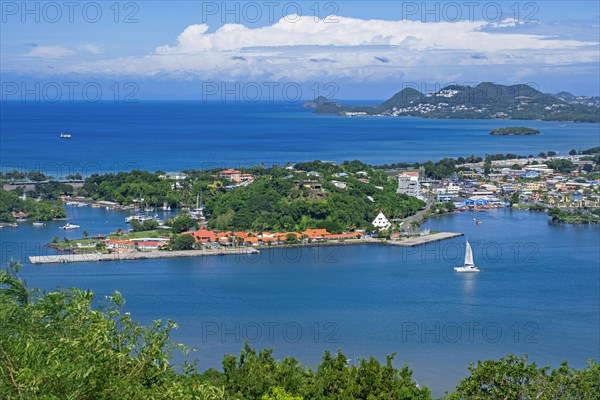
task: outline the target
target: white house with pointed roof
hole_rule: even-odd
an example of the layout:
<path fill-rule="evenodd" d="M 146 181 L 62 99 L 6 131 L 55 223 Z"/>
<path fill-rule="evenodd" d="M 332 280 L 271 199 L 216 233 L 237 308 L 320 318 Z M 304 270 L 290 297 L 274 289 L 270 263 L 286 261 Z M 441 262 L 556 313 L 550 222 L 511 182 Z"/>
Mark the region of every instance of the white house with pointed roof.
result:
<path fill-rule="evenodd" d="M 391 227 L 391 223 L 389 221 L 381 211 L 377 216 L 371 224 L 377 228 L 385 230 L 390 228 Z"/>

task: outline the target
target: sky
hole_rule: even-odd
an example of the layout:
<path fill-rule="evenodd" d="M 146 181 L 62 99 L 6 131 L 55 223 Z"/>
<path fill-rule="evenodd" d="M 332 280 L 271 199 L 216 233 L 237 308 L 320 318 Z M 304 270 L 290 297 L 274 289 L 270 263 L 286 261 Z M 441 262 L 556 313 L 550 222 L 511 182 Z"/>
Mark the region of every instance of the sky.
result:
<path fill-rule="evenodd" d="M 529 84 L 544 92 L 555 93 L 563 90 L 582 95 L 600 95 L 600 7 L 597 1 L 206 1 L 2 1 L 0 5 L 0 73 L 3 101 L 32 96 L 63 99 L 92 95 L 100 89 L 102 98 L 194 99 L 219 100 L 309 99 L 321 95 L 342 99 L 386 99 L 406 86 L 430 92 L 450 84 L 474 84 L 485 81 L 501 84 Z"/>

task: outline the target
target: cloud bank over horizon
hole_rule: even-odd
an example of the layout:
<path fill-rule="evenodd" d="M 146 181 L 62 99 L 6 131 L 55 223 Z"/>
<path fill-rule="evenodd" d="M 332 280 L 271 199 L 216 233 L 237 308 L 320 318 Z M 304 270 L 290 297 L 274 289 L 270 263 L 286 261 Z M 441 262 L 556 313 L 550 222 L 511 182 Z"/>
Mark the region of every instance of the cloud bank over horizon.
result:
<path fill-rule="evenodd" d="M 521 77 L 528 74 L 532 66 L 550 67 L 600 62 L 598 42 L 558 38 L 553 35 L 532 34 L 511 32 L 510 28 L 519 24 L 512 19 L 495 24 L 482 21 L 436 22 L 378 20 L 338 17 L 334 23 L 305 16 L 288 15 L 271 25 L 251 29 L 241 24 L 226 24 L 211 33 L 207 24 L 193 24 L 186 27 L 176 39 L 176 43 L 159 45 L 149 55 L 118 57 L 105 56 L 86 61 L 77 56 L 83 53 L 100 56 L 99 47 L 88 43 L 72 48 L 58 44 L 37 45 L 18 58 L 28 60 L 30 72 L 47 73 L 70 73 L 103 76 L 139 75 L 144 77 L 159 76 L 186 79 L 192 78 L 221 80 L 256 79 L 306 81 L 324 79 L 351 79 L 361 82 L 376 82 L 426 69 L 443 71 L 445 67 L 479 67 L 506 66 L 520 71 Z M 11 62 L 4 63 L 4 72 L 11 72 Z M 51 60 L 54 66 L 50 71 L 45 67 Z M 432 78 L 441 78 L 446 74 L 435 73 Z"/>

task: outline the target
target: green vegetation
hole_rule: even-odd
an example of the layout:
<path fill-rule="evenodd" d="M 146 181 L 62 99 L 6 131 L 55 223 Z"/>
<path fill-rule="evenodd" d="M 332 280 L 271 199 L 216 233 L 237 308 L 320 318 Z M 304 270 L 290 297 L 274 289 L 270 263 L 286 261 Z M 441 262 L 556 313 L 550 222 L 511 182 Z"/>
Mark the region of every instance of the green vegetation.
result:
<path fill-rule="evenodd" d="M 188 213 L 183 213 L 172 219 L 166 222 L 168 226 L 171 226 L 172 233 L 179 233 L 191 230 L 192 228 L 196 228 L 198 224 L 196 220 L 192 219 Z"/>
<path fill-rule="evenodd" d="M 453 212 L 456 208 L 453 202 L 447 202 L 437 203 L 433 204 L 427 216 L 426 217 L 430 215 L 440 214 L 444 214 Z"/>
<path fill-rule="evenodd" d="M 576 169 L 574 164 L 570 161 L 565 159 L 555 159 L 551 160 L 545 161 L 545 164 L 550 168 L 561 173 L 565 174 L 569 173 L 575 169 Z"/>
<path fill-rule="evenodd" d="M 515 135 L 519 136 L 524 135 L 539 135 L 541 132 L 535 129 L 524 127 L 507 127 L 503 128 L 495 129 L 490 132 L 491 135 Z"/>
<path fill-rule="evenodd" d="M 172 343 L 170 333 L 178 326 L 173 322 L 155 321 L 151 326 L 141 326 L 124 309 L 125 299 L 117 292 L 98 305 L 92 292 L 76 289 L 45 292 L 29 289 L 18 276 L 20 264 L 12 263 L 0 273 L 0 397 L 7 399 L 124 399 L 222 400 L 226 399 L 305 400 L 432 399 L 428 387 L 418 387 L 412 378 L 412 371 L 406 365 L 398 369 L 393 366 L 394 355 L 388 356 L 383 364 L 373 358 L 359 359 L 357 365 L 349 365 L 346 354 L 326 352 L 316 369 L 307 368 L 290 356 L 277 361 L 270 350 L 255 351 L 246 344 L 238 356 L 230 355 L 223 356 L 222 370 L 210 369 L 200 374 L 196 369 L 196 362 L 185 361 L 177 374 L 170 360 L 175 351 L 189 354 L 185 346 Z M 470 375 L 458 384 L 455 390 L 444 397 L 449 400 L 462 399 L 595 399 L 600 391 L 600 365 L 592 359 L 584 369 L 576 370 L 565 363 L 555 370 L 528 362 L 527 358 L 509 355 L 503 359 L 478 362 L 469 367 Z"/>
<path fill-rule="evenodd" d="M 585 212 L 581 210 L 573 211 L 563 210 L 554 208 L 547 211 L 547 212 L 554 222 L 566 223 L 575 224 L 593 224 L 600 223 L 600 216 L 596 213 Z"/>
<path fill-rule="evenodd" d="M 118 231 L 113 234 L 109 235 L 109 238 L 116 238 L 124 240 L 132 239 L 149 238 L 162 238 L 169 237 L 170 232 L 166 229 L 159 229 L 155 230 L 134 232 L 128 232 Z"/>
<path fill-rule="evenodd" d="M 159 224 L 156 220 L 146 220 L 142 222 L 137 221 L 139 220 L 134 219 L 132 220 L 131 221 L 131 225 L 134 233 L 135 232 L 145 232 L 152 231 L 157 229 Z"/>
<path fill-rule="evenodd" d="M 71 240 L 67 239 L 60 242 L 57 240 L 47 245 L 50 247 L 55 248 L 61 251 L 70 251 L 75 253 L 79 253 L 98 252 L 97 244 L 101 244 L 98 240 L 92 239 L 75 239 Z"/>
<path fill-rule="evenodd" d="M 585 369 L 578 371 L 571 368 L 564 362 L 558 369 L 552 370 L 548 367 L 539 368 L 535 363 L 528 363 L 526 357 L 516 357 L 510 354 L 506 357 L 496 360 L 479 361 L 469 367 L 470 375 L 459 384 L 454 393 L 445 397 L 449 400 L 470 399 L 595 399 L 600 391 L 600 365 L 596 362 L 590 361 Z"/>
<path fill-rule="evenodd" d="M 457 85 L 451 85 L 442 89 L 445 93 L 440 96 L 428 96 L 412 88 L 405 88 L 386 101 L 375 107 L 363 106 L 343 106 L 322 97 L 312 102 L 308 102 L 307 106 L 314 109 L 315 113 L 343 115 L 348 112 L 362 112 L 371 115 L 415 116 L 425 118 L 490 119 L 535 120 L 589 122 L 600 122 L 600 114 L 597 107 L 580 104 L 570 104 L 552 95 L 542 93 L 530 86 L 521 84 L 508 86 L 485 82 L 473 87 Z"/>
<path fill-rule="evenodd" d="M 37 201 L 33 199 L 21 199 L 16 191 L 8 191 L 0 190 L 0 222 L 12 222 L 17 219 L 11 214 L 21 212 L 27 214 L 27 219 L 34 220 L 47 221 L 58 218 L 66 218 L 66 213 L 61 203 L 56 201 Z"/>
<path fill-rule="evenodd" d="M 196 241 L 193 235 L 187 234 L 180 234 L 172 236 L 169 242 L 169 250 L 175 251 L 188 250 L 193 250 L 196 245 Z"/>
<path fill-rule="evenodd" d="M 209 227 L 220 230 L 230 230 L 234 229 L 264 231 L 268 230 L 287 231 L 301 231 L 309 228 L 324 227 L 333 232 L 356 229 L 370 229 L 372 221 L 380 210 L 389 218 L 402 217 L 413 214 L 423 206 L 423 202 L 415 198 L 396 195 L 397 183 L 381 170 L 374 170 L 359 161 L 345 162 L 338 166 L 332 163 L 316 162 L 296 164 L 293 171 L 278 166 L 266 170 L 251 185 L 236 188 L 206 203 L 211 215 Z M 341 188 L 334 185 L 332 181 L 343 182 L 347 187 Z M 306 172 L 293 172 L 300 170 Z"/>

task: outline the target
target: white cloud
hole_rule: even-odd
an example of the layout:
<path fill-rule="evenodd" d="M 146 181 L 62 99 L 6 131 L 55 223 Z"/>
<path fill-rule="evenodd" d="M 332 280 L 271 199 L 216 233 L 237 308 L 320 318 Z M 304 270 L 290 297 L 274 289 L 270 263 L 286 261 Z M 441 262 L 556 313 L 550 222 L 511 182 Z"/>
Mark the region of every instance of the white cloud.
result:
<path fill-rule="evenodd" d="M 62 46 L 38 46 L 36 45 L 31 48 L 28 53 L 24 54 L 28 57 L 32 57 L 48 59 L 53 59 L 73 55 L 74 51 Z"/>
<path fill-rule="evenodd" d="M 98 46 L 91 44 L 84 44 L 76 47 L 77 50 L 81 52 L 89 53 L 94 55 L 101 54 L 101 50 Z"/>
<path fill-rule="evenodd" d="M 97 55 L 101 53 L 100 49 L 98 46 L 91 44 L 85 44 L 73 47 L 72 48 L 59 45 L 39 45 L 35 43 L 27 44 L 32 48 L 24 55 L 27 57 L 46 59 L 57 59 L 78 54 L 84 54 L 84 53 Z"/>
<path fill-rule="evenodd" d="M 559 65 L 600 61 L 597 42 L 562 39 L 548 35 L 509 32 L 517 23 L 511 19 L 495 24 L 479 21 L 425 23 L 418 21 L 366 20 L 354 18 L 337 17 L 337 23 L 329 23 L 309 17 L 288 16 L 271 25 L 258 28 L 250 28 L 240 24 L 226 24 L 210 34 L 207 24 L 189 25 L 177 38 L 176 43 L 158 46 L 150 55 L 126 57 L 74 63 L 62 67 L 61 72 L 146 76 L 165 75 L 196 77 L 203 79 L 263 79 L 273 80 L 354 79 L 360 81 L 380 81 L 412 71 L 436 69 L 436 74 L 448 67 L 460 66 L 545 65 Z M 57 46 L 45 46 L 45 51 L 39 46 L 30 51 L 39 54 L 53 54 L 57 57 L 72 55 L 74 51 Z M 86 49 L 80 46 L 77 50 L 98 54 L 100 50 L 91 45 Z"/>

